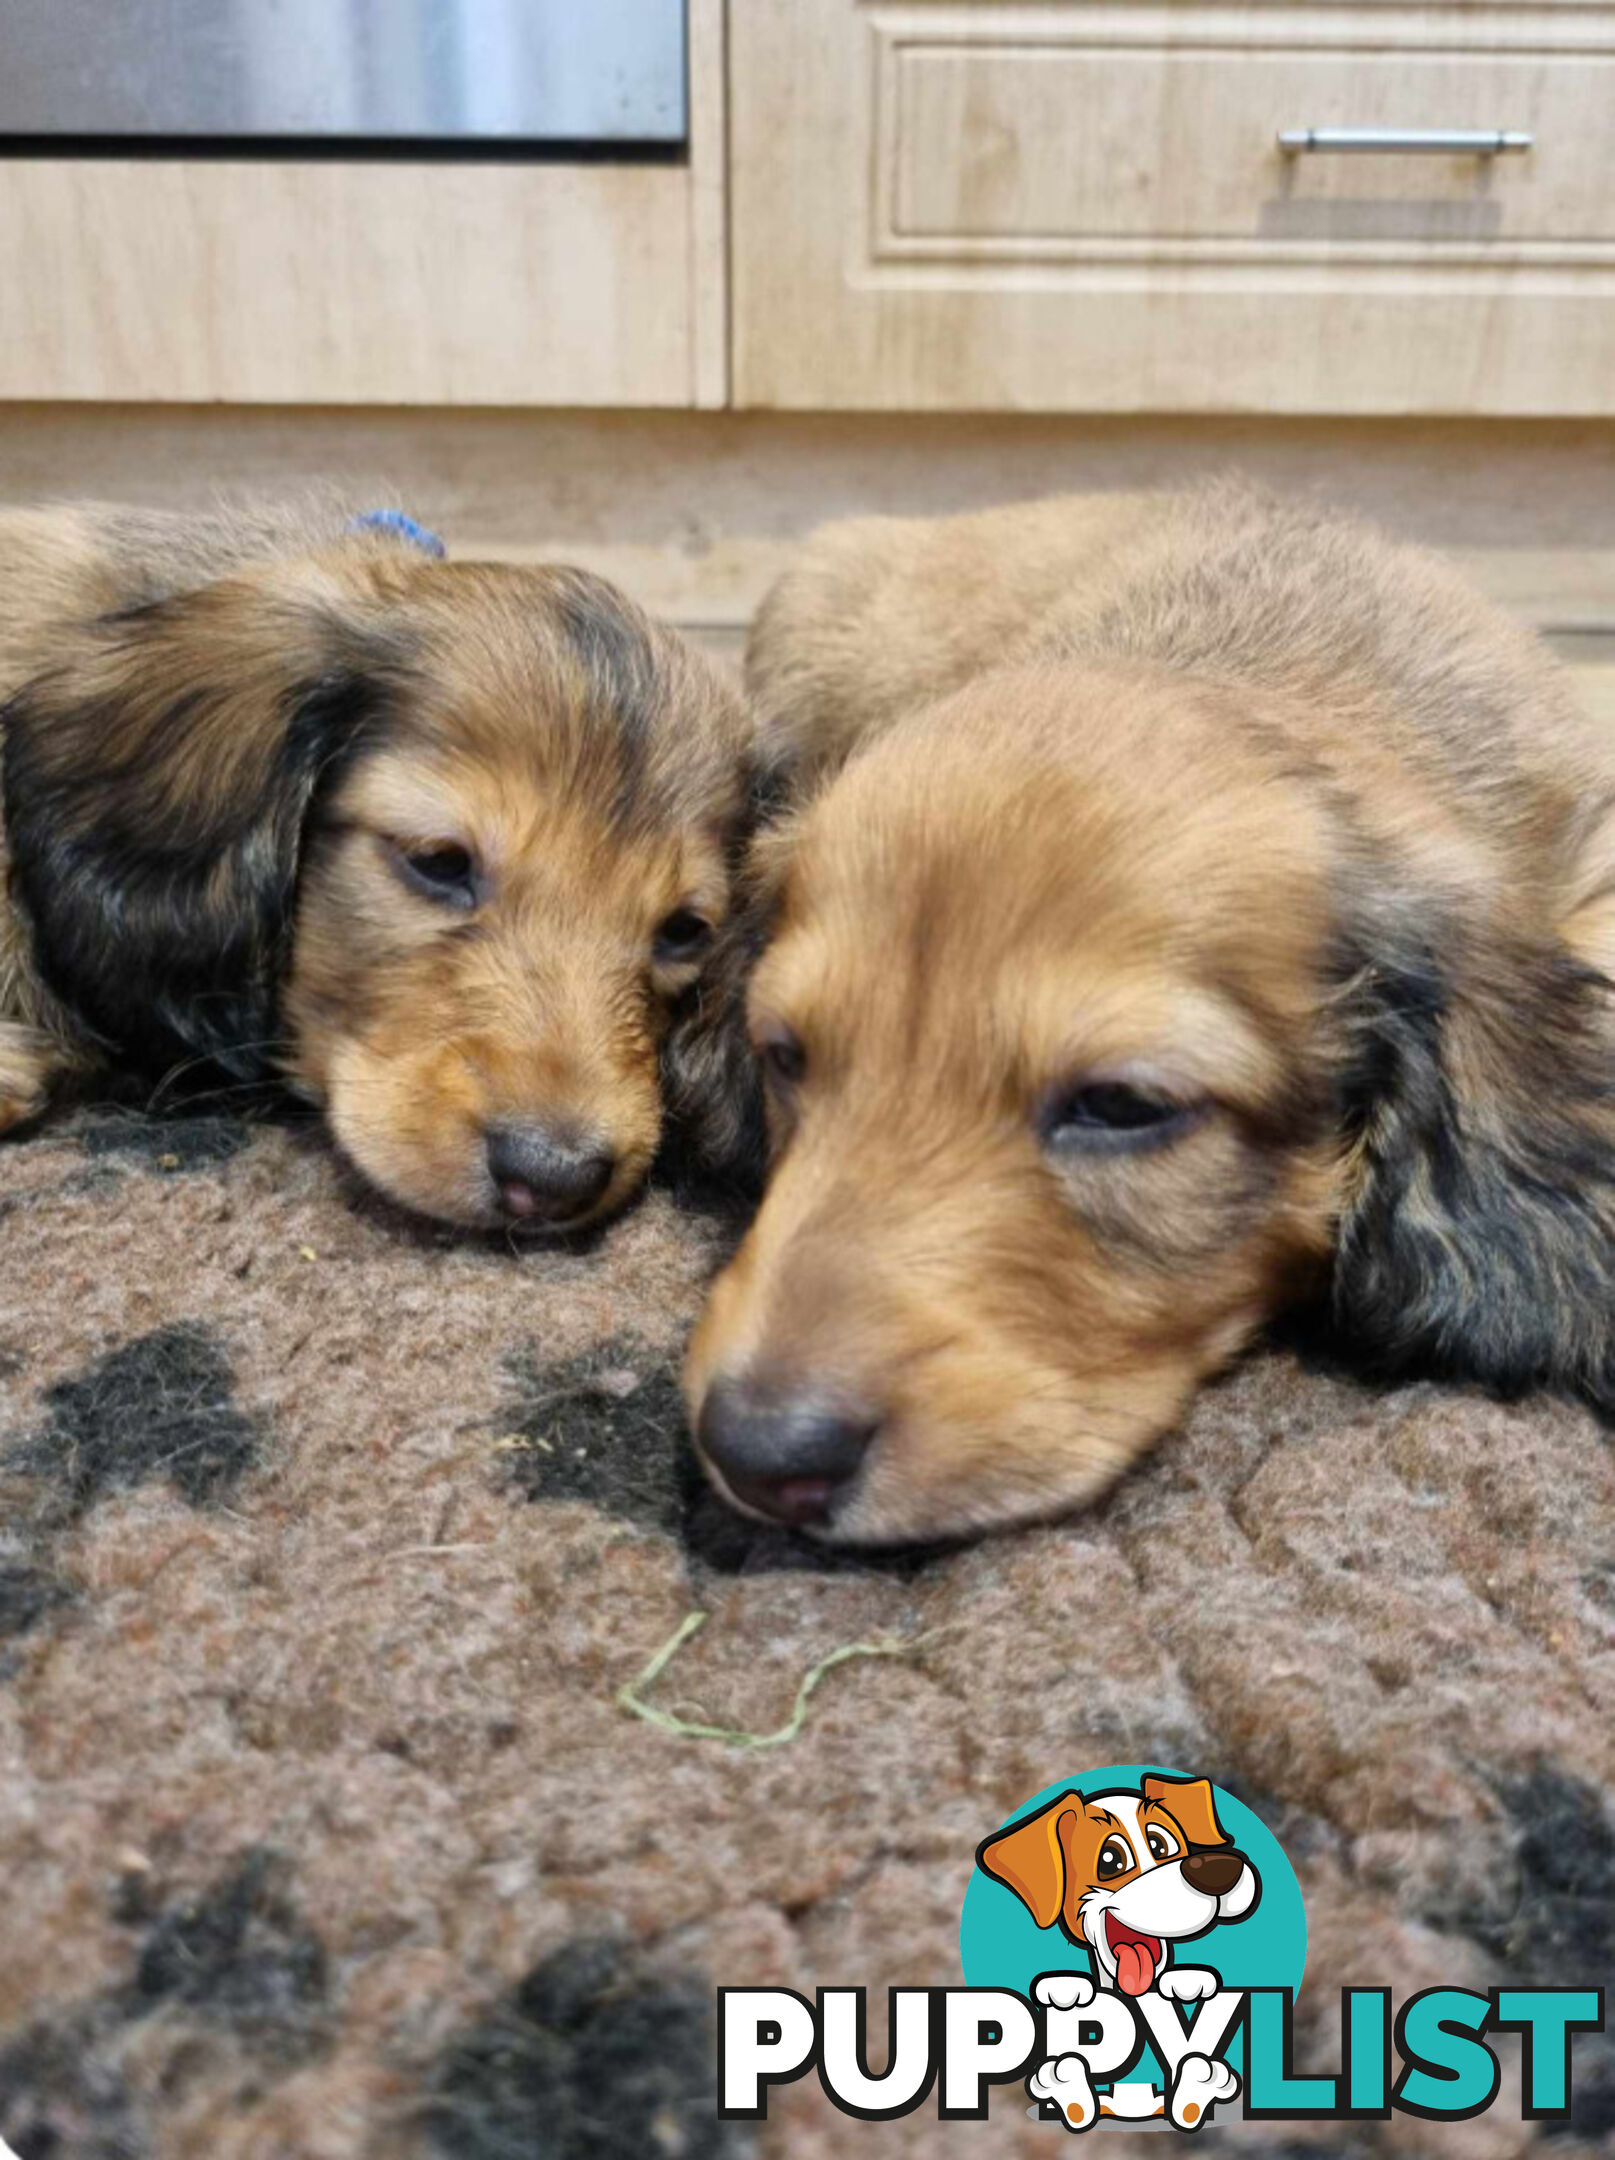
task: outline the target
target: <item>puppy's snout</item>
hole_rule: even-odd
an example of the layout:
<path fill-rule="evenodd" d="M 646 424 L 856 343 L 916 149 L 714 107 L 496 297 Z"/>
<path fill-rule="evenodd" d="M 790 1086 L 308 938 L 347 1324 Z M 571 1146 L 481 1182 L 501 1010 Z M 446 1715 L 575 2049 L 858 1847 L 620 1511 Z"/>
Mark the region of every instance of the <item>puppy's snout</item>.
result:
<path fill-rule="evenodd" d="M 487 1163 L 503 1212 L 514 1221 L 560 1224 L 583 1216 L 604 1194 L 615 1166 L 614 1157 L 596 1138 L 558 1125 L 533 1124 L 500 1124 L 489 1129 L 486 1139 Z"/>
<path fill-rule="evenodd" d="M 857 1473 L 880 1420 L 866 1410 L 806 1393 L 778 1393 L 739 1380 L 718 1380 L 709 1388 L 699 1417 L 698 1438 L 702 1450 L 739 1505 L 768 1518 L 796 1525 L 822 1524 L 830 1518 L 838 1494 Z"/>
<path fill-rule="evenodd" d="M 1244 1855 L 1232 1849 L 1189 1853 L 1181 1863 L 1185 1878 L 1190 1886 L 1208 1896 L 1220 1898 L 1233 1890 L 1246 1865 Z"/>

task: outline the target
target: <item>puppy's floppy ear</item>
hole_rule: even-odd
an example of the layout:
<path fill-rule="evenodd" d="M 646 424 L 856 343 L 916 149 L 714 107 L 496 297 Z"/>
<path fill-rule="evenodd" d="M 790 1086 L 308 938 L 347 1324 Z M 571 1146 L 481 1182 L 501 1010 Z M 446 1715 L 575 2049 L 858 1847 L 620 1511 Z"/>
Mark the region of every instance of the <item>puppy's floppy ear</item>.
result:
<path fill-rule="evenodd" d="M 794 844 L 797 819 L 814 793 L 844 762 L 850 742 L 829 756 L 810 723 L 781 722 L 766 668 L 758 671 L 760 626 L 748 646 L 746 680 L 755 720 L 748 822 L 749 845 L 738 871 L 736 901 L 700 982 L 675 1020 L 664 1049 L 663 1078 L 669 1123 L 663 1162 L 676 1178 L 717 1186 L 752 1200 L 761 1195 L 767 1150 L 761 1084 L 746 1032 L 746 987 L 771 932 Z"/>
<path fill-rule="evenodd" d="M 283 563 L 74 628 L 60 660 L 25 685 L 2 714 L 5 823 L 15 891 L 31 930 L 34 962 L 47 988 L 88 1032 L 124 1061 L 148 1073 L 200 1058 L 250 1080 L 272 1069 L 277 985 L 286 956 L 304 825 L 317 795 L 384 724 L 383 651 L 354 621 L 357 570 Z"/>
<path fill-rule="evenodd" d="M 1060 1917 L 1064 1902 L 1066 1878 L 1064 1852 L 1059 1833 L 1061 1816 L 1081 1810 L 1083 1796 L 1074 1791 L 1063 1794 L 1032 1815 L 992 1835 L 979 1846 L 975 1860 L 983 1872 L 1007 1886 L 1030 1911 L 1038 1928 L 1050 1928 Z"/>
<path fill-rule="evenodd" d="M 1348 1339 L 1387 1372 L 1416 1367 L 1474 1380 L 1511 1395 L 1541 1385 L 1579 1392 L 1605 1413 L 1615 1411 L 1615 989 L 1565 946 L 1477 933 L 1449 923 L 1417 942 L 1380 943 L 1359 976 L 1356 1049 L 1345 1109 L 1354 1156 L 1334 1268 L 1335 1319 Z"/>
<path fill-rule="evenodd" d="M 1205 1779 L 1185 1779 L 1148 1775 L 1142 1779 L 1142 1795 L 1147 1800 L 1156 1800 L 1169 1811 L 1193 1846 L 1228 1845 L 1232 1841 L 1217 1818 L 1211 1784 Z"/>
<path fill-rule="evenodd" d="M 760 1193 L 766 1150 L 762 1090 L 746 1027 L 746 990 L 772 929 L 792 846 L 791 826 L 783 823 L 757 830 L 736 876 L 735 902 L 698 981 L 674 1017 L 663 1051 L 663 1080 L 669 1127 L 664 1163 L 676 1177 L 713 1184 L 751 1198 Z"/>

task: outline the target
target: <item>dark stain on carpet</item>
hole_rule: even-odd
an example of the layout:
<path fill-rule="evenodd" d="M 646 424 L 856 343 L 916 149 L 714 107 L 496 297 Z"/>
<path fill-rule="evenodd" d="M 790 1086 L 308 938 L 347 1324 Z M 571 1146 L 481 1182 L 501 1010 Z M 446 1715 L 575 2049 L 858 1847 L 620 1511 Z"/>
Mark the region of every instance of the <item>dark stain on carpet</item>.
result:
<path fill-rule="evenodd" d="M 1615 1559 L 1598 1564 L 1581 1577 L 1581 1587 L 1589 1601 L 1606 1613 L 1615 1615 Z"/>
<path fill-rule="evenodd" d="M 1518 1899 L 1513 1911 L 1481 1937 L 1514 1975 L 1533 1985 L 1598 1985 L 1615 1969 L 1615 1831 L 1603 1795 L 1596 1787 L 1552 1767 L 1540 1766 L 1528 1777 L 1504 1788 L 1503 1798 L 1517 1830 Z M 1570 2112 L 1566 2122 L 1542 2126 L 1544 2139 L 1577 2137 L 1592 2141 L 1615 2131 L 1615 2036 L 1607 2032 L 1573 2038 Z"/>
<path fill-rule="evenodd" d="M 0 2135 L 21 2160 L 144 2160 L 151 2148 L 136 2118 L 124 2079 L 106 2058 L 107 2022 L 105 2006 L 97 2005 L 38 2022 L 0 2041 Z"/>
<path fill-rule="evenodd" d="M 1615 1828 L 1599 1789 L 1558 1765 L 1540 1764 L 1526 1776 L 1498 1783 L 1510 1837 L 1484 1910 L 1441 1910 L 1424 1915 L 1437 1925 L 1465 1932 L 1499 1963 L 1505 1983 L 1525 1986 L 1597 1986 L 1615 1969 Z M 1615 2130 L 1615 2034 L 1582 2034 L 1573 2038 L 1570 2119 L 1540 2126 L 1545 2140 L 1570 2136 L 1593 2140 Z"/>
<path fill-rule="evenodd" d="M 244 1853 L 231 1872 L 200 1896 L 175 1903 L 157 1913 L 150 1925 L 126 1999 L 130 2018 L 146 2015 L 165 2005 L 185 2006 L 213 2024 L 224 2024 L 257 2053 L 288 2063 L 306 2056 L 321 2039 L 326 2016 L 327 1960 L 324 1946 L 286 1894 L 284 1859 L 261 1848 Z"/>
<path fill-rule="evenodd" d="M 75 1123 L 72 1135 L 84 1152 L 93 1158 L 122 1157 L 138 1161 L 145 1169 L 173 1174 L 210 1168 L 235 1156 L 251 1144 L 252 1126 L 246 1119 L 229 1114 L 207 1113 L 162 1117 L 120 1110 L 91 1112 Z"/>
<path fill-rule="evenodd" d="M 242 1853 L 219 1881 L 197 1896 L 165 1903 L 124 1886 L 112 1917 L 144 1932 L 133 1976 L 0 2039 L 0 2134 L 22 2160 L 145 2160 L 154 2144 L 118 2065 L 128 2029 L 161 2012 L 170 2070 L 154 2066 L 160 2089 L 170 2092 L 205 2067 L 210 2049 L 226 2045 L 246 2051 L 257 2084 L 284 2076 L 320 2051 L 329 2033 L 326 1951 L 287 1895 L 285 1860 L 262 1849 Z"/>
<path fill-rule="evenodd" d="M 511 1361 L 519 1395 L 510 1430 L 527 1444 L 511 1453 L 511 1482 L 530 1501 L 582 1500 L 619 1519 L 669 1533 L 677 1532 L 700 1486 L 700 1472 L 684 1438 L 682 1406 L 675 1367 L 638 1344 L 619 1338 L 572 1358 L 545 1366 L 528 1353 Z"/>
<path fill-rule="evenodd" d="M 530 1501 L 581 1500 L 618 1519 L 673 1536 L 682 1544 L 695 1572 L 733 1575 L 803 1571 L 824 1575 L 875 1572 L 911 1577 L 937 1556 L 923 1547 L 876 1555 L 820 1545 L 793 1532 L 750 1521 L 725 1505 L 708 1484 L 689 1441 L 677 1364 L 632 1338 L 620 1336 L 573 1358 L 546 1364 L 528 1349 L 508 1361 L 518 1394 L 507 1426 L 526 1445 L 510 1451 L 512 1486 Z"/>
<path fill-rule="evenodd" d="M 751 2146 L 742 2126 L 720 2122 L 715 2111 L 715 2053 L 710 1990 L 702 1979 L 636 1975 L 625 1952 L 610 1942 L 585 1938 L 565 1946 L 537 1967 L 479 2022 L 452 2041 L 431 2073 L 423 2119 L 430 2146 L 449 2160 L 650 2160 L 738 2160 Z"/>
<path fill-rule="evenodd" d="M 1503 1787 L 1504 1802 L 1517 1831 L 1518 1901 L 1506 1920 L 1483 1931 L 1481 1940 L 1530 1984 L 1573 1984 L 1615 1971 L 1615 1834 L 1600 1790 L 1559 1769 L 1541 1765 L 1527 1777 Z"/>
<path fill-rule="evenodd" d="M 67 1585 L 47 1569 L 26 1561 L 0 1561 L 0 1640 L 26 1635 L 52 1610 L 70 1601 L 73 1593 Z"/>
<path fill-rule="evenodd" d="M 129 1341 L 44 1393 L 47 1422 L 8 1459 L 8 1468 L 48 1480 L 69 1518 L 81 1516 L 107 1493 L 157 1478 L 164 1478 L 193 1506 L 221 1499 L 256 1461 L 261 1446 L 258 1426 L 235 1406 L 229 1362 L 213 1334 L 198 1326 L 175 1326 Z"/>

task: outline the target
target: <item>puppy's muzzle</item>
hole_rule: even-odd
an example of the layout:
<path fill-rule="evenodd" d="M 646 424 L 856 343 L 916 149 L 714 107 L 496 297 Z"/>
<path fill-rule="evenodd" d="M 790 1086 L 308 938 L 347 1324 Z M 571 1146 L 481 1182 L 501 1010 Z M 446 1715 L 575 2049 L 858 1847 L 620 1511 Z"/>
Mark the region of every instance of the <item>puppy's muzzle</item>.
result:
<path fill-rule="evenodd" d="M 804 1393 L 780 1393 L 747 1381 L 718 1378 L 708 1390 L 700 1415 L 697 1436 L 700 1449 L 736 1503 L 757 1515 L 801 1527 L 830 1520 L 840 1495 L 856 1476 L 878 1428 L 878 1419 L 853 1406 Z"/>
<path fill-rule="evenodd" d="M 581 1219 L 597 1204 L 610 1182 L 616 1159 L 595 1138 L 560 1125 L 533 1124 L 491 1126 L 486 1137 L 487 1164 L 502 1211 L 510 1221 L 559 1226 Z"/>

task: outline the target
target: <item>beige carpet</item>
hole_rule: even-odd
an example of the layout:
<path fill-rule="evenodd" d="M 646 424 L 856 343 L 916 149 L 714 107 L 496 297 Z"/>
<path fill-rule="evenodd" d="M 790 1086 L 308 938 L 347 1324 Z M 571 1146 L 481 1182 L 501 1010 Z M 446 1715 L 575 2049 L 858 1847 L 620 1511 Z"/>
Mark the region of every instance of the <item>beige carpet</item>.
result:
<path fill-rule="evenodd" d="M 1332 2046 L 1341 1984 L 1615 1979 L 1615 1452 L 1590 1417 L 1550 1402 L 1508 1408 L 1426 1386 L 1377 1396 L 1274 1351 L 1251 1360 L 1102 1510 L 1069 1524 L 899 1566 L 837 1562 L 733 1522 L 693 1483 L 680 1438 L 672 1362 L 721 1232 L 656 1195 L 585 1251 L 515 1253 L 410 1228 L 352 1192 L 315 1136 L 218 1117 L 164 1124 L 85 1115 L 0 1152 L 0 2132 L 25 2160 L 483 2159 L 1062 2151 L 1007 2089 L 987 2125 L 850 2125 L 804 2080 L 759 2133 L 714 2121 L 709 2020 L 713 1984 L 956 1981 L 958 1910 L 976 1842 L 1036 1788 L 1099 1763 L 1155 1758 L 1209 1775 L 1246 1798 L 1282 1837 L 1303 1881 L 1313 1934 L 1300 2055 Z M 1579 2041 L 1577 2133 L 1520 2124 L 1514 2087 L 1479 2121 L 1206 2132 L 1214 2150 L 1491 2155 L 1615 2151 L 1615 2048 Z M 826 1679 L 792 1745 L 753 1752 L 653 1731 L 613 1697 L 694 1608 L 712 1616 L 660 1686 L 659 1700 L 741 1728 L 777 1726 L 805 1669 L 835 1646 L 873 1636 L 924 1636 L 914 1656 L 845 1664 Z"/>

